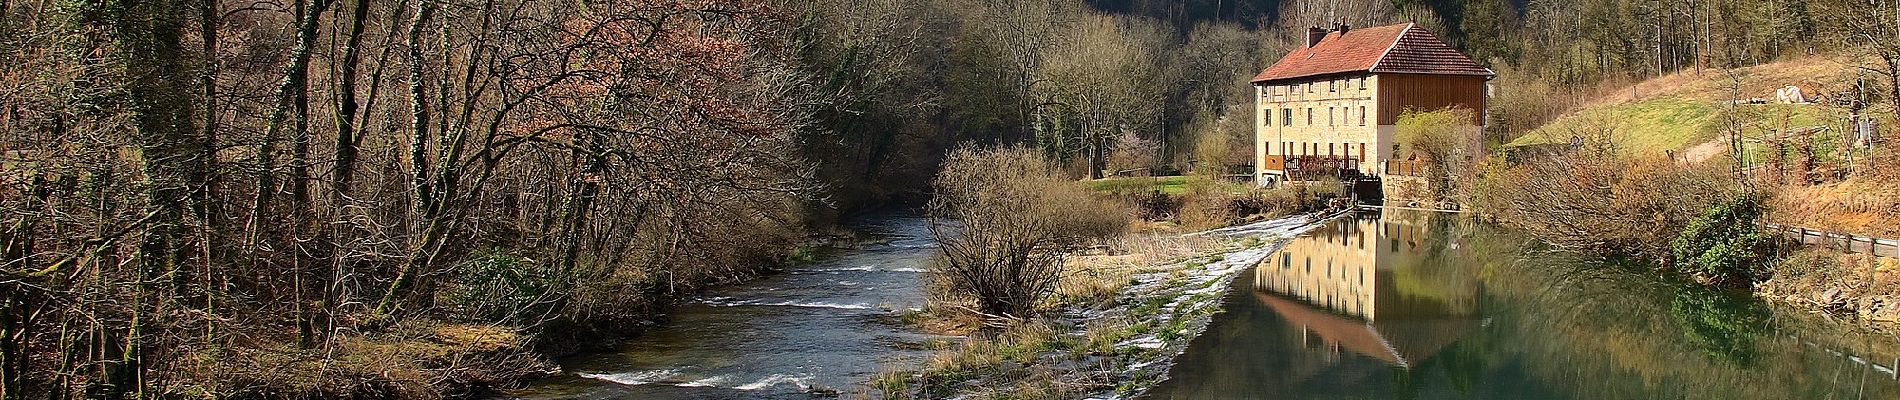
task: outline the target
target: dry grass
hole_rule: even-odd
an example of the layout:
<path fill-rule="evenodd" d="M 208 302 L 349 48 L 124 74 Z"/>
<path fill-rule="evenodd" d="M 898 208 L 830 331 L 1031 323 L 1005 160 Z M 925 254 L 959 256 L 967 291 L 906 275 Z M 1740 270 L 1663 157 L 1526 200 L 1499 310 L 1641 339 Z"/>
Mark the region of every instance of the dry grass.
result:
<path fill-rule="evenodd" d="M 957 346 L 936 353 L 915 371 L 888 370 L 873 378 L 872 386 L 879 389 L 886 398 L 939 398 L 961 393 L 965 398 L 984 399 L 1062 398 L 1082 393 L 1065 390 L 1057 373 L 1041 362 L 1044 355 L 1056 350 L 1073 348 L 1077 342 L 1076 337 L 1062 333 L 1047 321 L 1028 321 L 1012 325 L 1002 330 L 973 335 Z M 981 380 L 981 385 L 966 387 L 971 382 Z"/>
<path fill-rule="evenodd" d="M 1069 271 L 1058 284 L 1058 298 L 1071 305 L 1099 308 L 1113 306 L 1116 299 L 1131 282 L 1132 277 L 1147 267 L 1216 251 L 1222 246 L 1219 242 L 1205 237 L 1157 234 L 1130 234 L 1117 239 L 1091 252 L 1070 255 L 1068 259 Z"/>
<path fill-rule="evenodd" d="M 1874 179 L 1851 179 L 1842 182 L 1812 186 L 1785 186 L 1777 188 L 1770 202 L 1772 213 L 1771 220 L 1782 224 L 1886 238 L 1900 238 L 1900 183 Z"/>
<path fill-rule="evenodd" d="M 1802 87 L 1810 97 L 1819 92 L 1832 92 L 1841 90 L 1851 83 L 1851 67 L 1830 56 L 1812 56 L 1729 70 L 1708 69 L 1701 71 L 1685 70 L 1608 91 L 1586 103 L 1584 107 L 1589 108 L 1672 97 L 1706 101 L 1720 101 L 1729 99 L 1733 83 L 1725 80 L 1726 76 L 1738 75 L 1743 78 L 1739 88 L 1743 97 L 1761 97 L 1773 101 L 1775 90 L 1790 85 Z"/>
<path fill-rule="evenodd" d="M 551 373 L 558 369 L 526 348 L 526 337 L 514 329 L 495 326 L 416 321 L 377 335 L 349 334 L 335 339 L 330 349 L 300 350 L 288 344 L 231 350 L 209 350 L 190 356 L 191 373 L 202 377 L 175 389 L 180 393 L 200 393 L 209 398 L 351 398 L 430 399 L 462 397 L 478 394 L 494 385 L 516 382 L 522 378 Z"/>

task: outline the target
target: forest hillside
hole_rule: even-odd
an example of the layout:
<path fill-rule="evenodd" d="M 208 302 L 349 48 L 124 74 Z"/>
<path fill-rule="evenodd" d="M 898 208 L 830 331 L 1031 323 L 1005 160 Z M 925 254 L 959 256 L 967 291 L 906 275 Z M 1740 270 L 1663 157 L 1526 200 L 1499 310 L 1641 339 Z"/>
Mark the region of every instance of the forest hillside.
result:
<path fill-rule="evenodd" d="M 1060 166 L 1062 180 L 1133 174 L 1169 175 L 1243 170 L 1251 166 L 1253 90 L 1246 80 L 1301 42 L 1306 27 L 1416 22 L 1497 71 L 1491 136 L 1501 142 L 1579 108 L 1578 95 L 1682 71 L 1745 67 L 1820 54 L 1851 54 L 1869 106 L 1900 105 L 1900 32 L 1894 0 L 1523 1 L 1519 0 L 1164 1 L 1152 0 L 402 0 L 184 0 L 0 1 L 0 390 L 0 398 L 461 398 L 547 371 L 547 359 L 637 333 L 705 287 L 750 279 L 806 254 L 805 240 L 847 214 L 926 201 L 947 154 L 959 146 L 1022 146 Z"/>

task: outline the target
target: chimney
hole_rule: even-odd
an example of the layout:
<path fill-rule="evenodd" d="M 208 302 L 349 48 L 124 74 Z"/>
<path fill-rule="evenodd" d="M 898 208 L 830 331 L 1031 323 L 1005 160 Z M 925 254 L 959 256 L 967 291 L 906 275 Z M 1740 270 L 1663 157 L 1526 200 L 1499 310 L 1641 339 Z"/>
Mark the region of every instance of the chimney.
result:
<path fill-rule="evenodd" d="M 1307 38 L 1307 47 L 1310 48 L 1318 44 L 1328 33 L 1327 31 L 1316 25 L 1309 28 Z"/>
<path fill-rule="evenodd" d="M 1342 37 L 1347 33 L 1348 33 L 1351 28 L 1349 25 L 1342 22 L 1337 24 L 1335 30 L 1339 32 Z"/>

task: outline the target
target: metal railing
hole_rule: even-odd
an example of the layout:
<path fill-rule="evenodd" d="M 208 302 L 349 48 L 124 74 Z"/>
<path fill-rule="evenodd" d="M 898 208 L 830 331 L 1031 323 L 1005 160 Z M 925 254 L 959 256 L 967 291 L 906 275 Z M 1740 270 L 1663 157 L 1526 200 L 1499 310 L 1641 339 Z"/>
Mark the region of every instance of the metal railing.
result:
<path fill-rule="evenodd" d="M 1810 229 L 1803 227 L 1788 226 L 1775 224 L 1764 224 L 1769 228 L 1777 231 L 1791 239 L 1805 245 L 1814 245 L 1837 249 L 1852 253 L 1868 254 L 1880 257 L 1900 258 L 1900 240 L 1867 237 L 1844 233 Z"/>

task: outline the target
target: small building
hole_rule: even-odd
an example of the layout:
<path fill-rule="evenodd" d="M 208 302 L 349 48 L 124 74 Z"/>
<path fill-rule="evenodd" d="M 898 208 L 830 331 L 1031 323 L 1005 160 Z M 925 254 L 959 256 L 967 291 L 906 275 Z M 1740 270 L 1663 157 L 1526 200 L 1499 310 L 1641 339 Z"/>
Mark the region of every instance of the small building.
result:
<path fill-rule="evenodd" d="M 1474 110 L 1471 128 L 1474 145 L 1467 157 L 1482 155 L 1482 136 L 1489 81 L 1496 74 L 1413 23 L 1361 29 L 1340 25 L 1330 30 L 1310 27 L 1306 46 L 1292 51 L 1252 79 L 1257 95 L 1256 180 L 1265 186 L 1282 181 L 1308 181 L 1327 175 L 1375 176 L 1417 174 L 1416 163 L 1393 162 L 1398 149 L 1394 128 L 1401 113 L 1408 109 L 1429 110 L 1455 106 Z"/>

